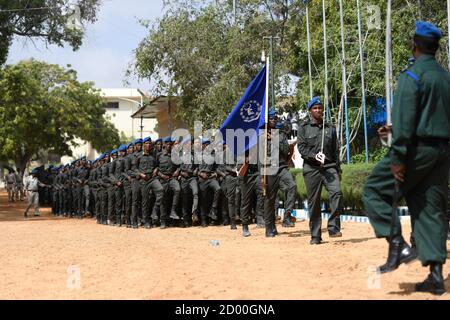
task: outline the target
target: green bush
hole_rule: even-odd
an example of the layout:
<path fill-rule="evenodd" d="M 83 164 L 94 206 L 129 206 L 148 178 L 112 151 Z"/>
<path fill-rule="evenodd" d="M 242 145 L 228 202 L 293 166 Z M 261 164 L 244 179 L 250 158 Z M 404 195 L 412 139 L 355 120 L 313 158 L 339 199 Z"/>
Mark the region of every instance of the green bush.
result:
<path fill-rule="evenodd" d="M 343 194 L 344 206 L 353 210 L 360 211 L 364 209 L 362 198 L 364 185 L 376 164 L 371 163 L 367 164 L 363 163 L 361 164 L 342 165 L 342 178 L 341 185 Z M 302 200 L 307 200 L 307 193 L 302 171 L 301 169 L 292 169 L 291 172 L 294 176 L 297 187 L 297 193 Z M 328 201 L 328 194 L 324 188 L 322 190 L 321 199 L 324 203 Z"/>

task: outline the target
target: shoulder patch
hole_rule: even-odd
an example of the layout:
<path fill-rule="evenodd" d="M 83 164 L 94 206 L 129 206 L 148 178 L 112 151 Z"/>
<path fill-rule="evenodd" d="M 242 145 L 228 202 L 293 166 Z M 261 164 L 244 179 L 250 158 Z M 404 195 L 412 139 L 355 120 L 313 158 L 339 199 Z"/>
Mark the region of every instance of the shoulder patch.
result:
<path fill-rule="evenodd" d="M 413 79 L 417 86 L 417 89 L 420 90 L 421 88 L 421 82 L 419 77 L 415 74 L 409 70 L 407 70 L 406 69 L 405 74 L 408 76 Z"/>

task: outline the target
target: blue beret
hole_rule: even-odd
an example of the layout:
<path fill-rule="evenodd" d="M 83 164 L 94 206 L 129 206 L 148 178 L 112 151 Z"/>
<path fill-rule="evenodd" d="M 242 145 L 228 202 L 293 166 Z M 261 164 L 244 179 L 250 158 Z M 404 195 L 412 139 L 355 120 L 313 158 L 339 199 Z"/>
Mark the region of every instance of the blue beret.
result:
<path fill-rule="evenodd" d="M 202 139 L 202 145 L 205 144 L 209 143 L 208 144 L 211 142 L 210 141 L 209 139 Z"/>
<path fill-rule="evenodd" d="M 82 156 L 84 157 L 81 157 L 81 160 L 86 160 L 86 156 Z"/>
<path fill-rule="evenodd" d="M 142 144 L 143 142 L 143 140 L 141 139 L 137 139 L 132 143 L 137 144 Z"/>
<path fill-rule="evenodd" d="M 110 155 L 110 152 L 108 151 L 104 153 L 104 156 L 109 155 Z"/>
<path fill-rule="evenodd" d="M 417 21 L 416 24 L 416 29 L 415 34 L 418 36 L 422 37 L 439 39 L 442 38 L 442 32 L 434 25 L 428 22 L 421 21 Z"/>
<path fill-rule="evenodd" d="M 170 143 L 175 141 L 173 140 L 172 137 L 169 136 L 169 137 L 164 138 L 164 143 Z"/>
<path fill-rule="evenodd" d="M 119 152 L 117 151 L 119 150 L 115 149 L 111 151 L 111 154 L 116 154 Z"/>
<path fill-rule="evenodd" d="M 131 147 L 134 147 L 134 143 L 130 143 L 127 145 L 127 149 Z"/>
<path fill-rule="evenodd" d="M 162 138 L 157 138 L 159 139 L 155 140 L 155 143 L 160 142 L 164 141 L 163 140 Z"/>
<path fill-rule="evenodd" d="M 270 110 L 269 114 L 269 118 L 272 118 L 277 116 L 277 111 L 275 109 L 271 109 L 273 110 Z"/>
<path fill-rule="evenodd" d="M 120 145 L 118 149 L 118 150 L 124 152 L 122 151 L 126 151 L 127 147 L 126 145 Z"/>
<path fill-rule="evenodd" d="M 36 174 L 40 171 L 39 170 L 35 168 L 35 170 L 34 168 L 31 172 L 31 174 Z"/>
<path fill-rule="evenodd" d="M 319 97 L 315 96 L 317 97 L 313 97 L 309 102 L 307 106 L 308 110 L 310 110 L 313 106 L 318 105 L 322 105 L 322 103 Z"/>
<path fill-rule="evenodd" d="M 143 143 L 150 141 L 151 142 L 152 141 L 151 137 L 147 137 L 143 139 Z"/>

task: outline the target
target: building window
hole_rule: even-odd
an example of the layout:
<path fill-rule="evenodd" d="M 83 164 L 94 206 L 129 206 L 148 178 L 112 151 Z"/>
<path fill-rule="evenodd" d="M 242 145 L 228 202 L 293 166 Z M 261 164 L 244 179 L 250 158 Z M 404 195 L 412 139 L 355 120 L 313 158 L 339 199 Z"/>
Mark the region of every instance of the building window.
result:
<path fill-rule="evenodd" d="M 119 109 L 119 102 L 107 102 L 106 107 L 108 109 Z"/>

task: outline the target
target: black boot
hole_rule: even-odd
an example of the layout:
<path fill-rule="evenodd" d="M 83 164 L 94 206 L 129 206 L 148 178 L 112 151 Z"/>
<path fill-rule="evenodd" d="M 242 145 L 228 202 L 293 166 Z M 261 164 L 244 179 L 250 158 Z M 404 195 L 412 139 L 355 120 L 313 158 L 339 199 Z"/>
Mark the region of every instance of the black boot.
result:
<path fill-rule="evenodd" d="M 266 231 L 265 233 L 266 237 L 275 237 L 276 235 L 272 226 L 270 225 L 271 226 L 266 226 Z"/>
<path fill-rule="evenodd" d="M 217 211 L 218 210 L 213 208 L 208 216 L 213 220 L 215 221 L 218 220 Z"/>
<path fill-rule="evenodd" d="M 203 217 L 202 215 L 201 220 L 201 227 L 203 227 L 203 228 L 208 226 L 208 223 L 206 217 Z"/>
<path fill-rule="evenodd" d="M 236 222 L 235 219 L 231 219 L 230 226 L 231 230 L 237 230 Z"/>
<path fill-rule="evenodd" d="M 402 236 L 396 236 L 390 241 L 387 262 L 383 265 L 379 267 L 380 273 L 385 273 L 393 271 L 397 269 L 401 263 L 409 263 L 413 261 L 417 258 L 417 254 L 404 240 Z"/>
<path fill-rule="evenodd" d="M 167 221 L 161 221 L 161 223 L 160 228 L 163 229 L 167 229 L 168 227 L 167 223 L 165 222 Z"/>
<path fill-rule="evenodd" d="M 441 295 L 446 292 L 444 284 L 444 281 L 442 273 L 442 263 L 436 263 L 432 262 L 430 265 L 430 273 L 426 280 L 420 283 L 416 284 L 415 290 L 419 292 L 427 292 L 431 293 L 435 295 Z"/>
<path fill-rule="evenodd" d="M 286 228 L 289 227 L 295 227 L 295 225 L 293 221 L 292 222 L 292 218 L 290 212 L 289 212 L 287 213 L 286 213 L 284 218 L 283 221 L 282 226 Z"/>
<path fill-rule="evenodd" d="M 175 211 L 172 211 L 170 215 L 170 218 L 176 220 L 180 220 L 180 218 Z"/>
<path fill-rule="evenodd" d="M 249 237 L 251 235 L 249 229 L 248 225 L 246 224 L 241 225 L 243 226 L 243 236 L 245 237 Z"/>
<path fill-rule="evenodd" d="M 264 228 L 265 226 L 265 222 L 263 217 L 257 216 L 256 219 L 256 223 L 258 228 Z"/>

